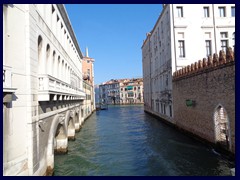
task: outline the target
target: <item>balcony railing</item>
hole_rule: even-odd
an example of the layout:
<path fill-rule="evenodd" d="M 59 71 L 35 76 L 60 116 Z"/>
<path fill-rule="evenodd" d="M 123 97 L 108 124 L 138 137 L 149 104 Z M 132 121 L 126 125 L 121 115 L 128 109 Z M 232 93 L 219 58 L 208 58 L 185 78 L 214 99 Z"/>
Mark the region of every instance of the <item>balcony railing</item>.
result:
<path fill-rule="evenodd" d="M 18 88 L 13 88 L 12 85 L 12 68 L 8 66 L 3 65 L 3 103 L 11 102 L 13 99 L 13 94 L 17 89 Z"/>
<path fill-rule="evenodd" d="M 7 66 L 3 65 L 3 92 L 10 93 L 11 93 L 15 92 L 16 88 L 13 88 L 12 85 L 12 68 L 9 66 Z"/>
<path fill-rule="evenodd" d="M 44 74 L 38 76 L 39 80 L 39 93 L 38 100 L 41 101 L 49 101 L 52 97 L 52 100 L 62 100 L 81 99 L 85 99 L 85 93 L 79 88 L 74 87 L 71 85 L 58 79 L 46 74 Z"/>

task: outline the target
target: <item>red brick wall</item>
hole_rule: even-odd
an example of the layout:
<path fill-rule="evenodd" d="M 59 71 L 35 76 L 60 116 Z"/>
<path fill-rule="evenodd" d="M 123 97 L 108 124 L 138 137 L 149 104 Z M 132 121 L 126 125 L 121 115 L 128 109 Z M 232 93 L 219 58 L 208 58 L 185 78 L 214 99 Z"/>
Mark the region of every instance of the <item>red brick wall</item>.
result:
<path fill-rule="evenodd" d="M 230 60 L 228 59 L 220 60 L 218 59 L 214 62 L 207 64 L 209 61 L 205 61 L 205 66 L 201 66 L 197 69 L 188 69 L 181 72 L 180 71 L 174 73 L 173 82 L 173 98 L 174 116 L 174 120 L 177 126 L 186 130 L 210 142 L 215 143 L 215 137 L 214 112 L 216 108 L 220 105 L 224 107 L 227 113 L 230 124 L 231 140 L 231 144 L 232 152 L 235 153 L 235 63 L 234 58 Z M 186 100 L 189 99 L 193 100 L 196 102 L 195 106 L 189 107 L 186 106 Z M 201 62 L 197 63 L 201 65 Z"/>

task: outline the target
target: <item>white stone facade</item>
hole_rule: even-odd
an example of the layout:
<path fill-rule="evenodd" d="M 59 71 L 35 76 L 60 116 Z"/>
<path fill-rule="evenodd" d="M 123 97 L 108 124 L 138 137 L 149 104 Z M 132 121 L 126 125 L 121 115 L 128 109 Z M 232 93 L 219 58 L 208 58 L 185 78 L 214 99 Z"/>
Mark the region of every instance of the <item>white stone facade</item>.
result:
<path fill-rule="evenodd" d="M 142 58 L 144 87 L 144 98 L 145 110 L 165 119 L 171 121 L 173 116 L 173 107 L 174 103 L 172 99 L 172 76 L 173 72 L 198 60 L 223 50 L 228 46 L 233 47 L 235 46 L 235 4 L 164 4 L 162 12 L 151 32 L 146 34 L 147 36 L 142 46 Z"/>
<path fill-rule="evenodd" d="M 86 96 L 83 87 L 82 60 L 83 56 L 78 44 L 66 11 L 63 5 L 59 4 L 3 4 L 3 107 L 4 117 L 3 124 L 4 128 L 3 137 L 3 175 L 46 175 L 51 174 L 54 168 L 54 151 L 59 152 L 67 152 L 68 140 L 75 138 L 75 131 L 79 131 L 81 124 L 85 118 L 83 113 L 84 109 L 84 100 Z"/>

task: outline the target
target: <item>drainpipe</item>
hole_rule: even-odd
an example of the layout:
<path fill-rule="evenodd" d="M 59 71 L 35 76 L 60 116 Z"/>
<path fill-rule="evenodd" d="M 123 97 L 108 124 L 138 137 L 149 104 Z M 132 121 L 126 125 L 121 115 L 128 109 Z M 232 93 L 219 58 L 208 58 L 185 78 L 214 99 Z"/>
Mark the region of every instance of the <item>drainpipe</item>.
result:
<path fill-rule="evenodd" d="M 175 32 L 174 23 L 175 25 L 174 20 L 174 13 L 173 12 L 174 8 L 172 3 L 172 19 L 173 25 L 172 23 L 173 31 L 174 45 L 174 49 L 175 63 L 175 72 L 177 69 L 177 63 L 176 50 L 176 45 L 175 38 L 176 40 L 175 36 Z"/>
<path fill-rule="evenodd" d="M 176 47 L 176 41 L 175 32 L 174 23 L 175 25 L 174 18 L 174 8 L 172 3 L 172 23 L 173 21 L 172 25 L 173 31 L 174 47 L 174 51 L 175 63 L 175 72 L 177 69 L 177 62 Z M 173 96 L 172 96 L 172 100 L 171 105 L 172 117 L 170 118 L 174 119 L 174 101 Z M 172 84 L 172 87 L 171 96 L 173 91 L 173 82 Z M 172 77 L 174 76 L 170 76 Z M 172 78 L 171 79 L 172 82 Z M 172 73 L 173 75 L 173 72 Z"/>
<path fill-rule="evenodd" d="M 212 4 L 213 20 L 214 32 L 214 37 L 215 49 L 215 53 L 217 53 L 217 48 L 216 35 L 216 28 L 215 21 L 214 8 L 214 4 Z"/>
<path fill-rule="evenodd" d="M 150 54 L 151 50 L 150 44 L 151 46 L 150 36 L 149 38 L 149 55 L 150 59 L 149 57 L 150 61 L 150 91 L 151 97 L 150 101 L 151 111 L 152 109 L 152 84 L 151 73 L 152 75 L 151 70 L 151 52 Z"/>

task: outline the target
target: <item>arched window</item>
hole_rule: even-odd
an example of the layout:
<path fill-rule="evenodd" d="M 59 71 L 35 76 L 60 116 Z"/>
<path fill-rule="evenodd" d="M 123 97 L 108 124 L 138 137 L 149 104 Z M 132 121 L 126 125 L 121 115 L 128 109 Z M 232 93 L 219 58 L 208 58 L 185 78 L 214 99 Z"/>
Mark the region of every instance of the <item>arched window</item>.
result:
<path fill-rule="evenodd" d="M 56 68 L 57 64 L 55 58 L 56 54 L 55 51 L 53 51 L 52 60 L 53 58 L 52 63 L 52 74 L 55 78 L 56 77 L 56 73 L 57 67 Z"/>
<path fill-rule="evenodd" d="M 43 54 L 42 49 L 43 44 L 43 40 L 41 36 L 39 36 L 38 39 L 38 74 L 41 74 L 42 73 L 44 68 L 43 67 L 43 63 L 44 65 L 43 61 L 43 57 L 42 59 Z"/>
<path fill-rule="evenodd" d="M 67 78 L 68 76 L 67 83 L 70 84 L 70 67 L 68 65 L 68 71 Z"/>
<path fill-rule="evenodd" d="M 67 63 L 65 63 L 65 67 L 64 78 L 65 82 L 67 82 Z"/>
<path fill-rule="evenodd" d="M 50 46 L 51 45 L 47 44 L 46 51 L 46 62 L 47 68 L 46 66 L 47 71 L 47 74 L 51 74 L 51 66 L 50 53 Z"/>
<path fill-rule="evenodd" d="M 57 78 L 60 79 L 61 71 L 61 63 L 60 56 L 58 56 L 58 61 L 57 74 Z"/>
<path fill-rule="evenodd" d="M 64 60 L 62 60 L 61 71 L 61 80 L 64 80 Z"/>

